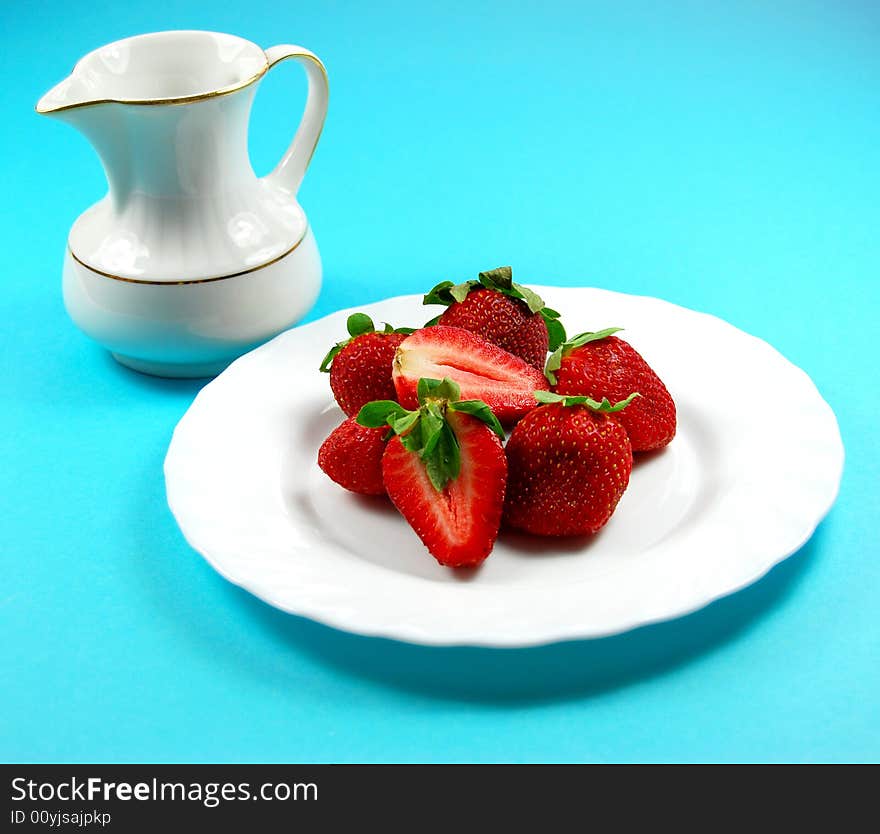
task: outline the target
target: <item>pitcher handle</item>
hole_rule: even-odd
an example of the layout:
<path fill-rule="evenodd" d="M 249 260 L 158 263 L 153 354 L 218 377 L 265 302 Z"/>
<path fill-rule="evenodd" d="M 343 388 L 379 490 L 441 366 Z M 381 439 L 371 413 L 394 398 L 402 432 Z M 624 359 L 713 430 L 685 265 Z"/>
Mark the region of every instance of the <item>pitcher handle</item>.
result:
<path fill-rule="evenodd" d="M 308 95 L 303 115 L 293 140 L 281 160 L 266 178 L 281 189 L 295 196 L 299 188 L 316 147 L 324 124 L 328 106 L 329 88 L 326 70 L 320 59 L 309 50 L 297 45 L 277 45 L 265 50 L 269 69 L 288 59 L 294 59 L 304 67 L 308 81 Z"/>

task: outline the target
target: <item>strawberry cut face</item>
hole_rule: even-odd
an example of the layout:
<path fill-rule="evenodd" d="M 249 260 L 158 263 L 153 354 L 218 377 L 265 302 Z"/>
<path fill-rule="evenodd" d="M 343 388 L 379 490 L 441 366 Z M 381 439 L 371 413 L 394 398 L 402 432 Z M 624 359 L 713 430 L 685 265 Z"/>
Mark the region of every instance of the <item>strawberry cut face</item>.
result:
<path fill-rule="evenodd" d="M 438 325 L 417 331 L 402 341 L 395 354 L 392 376 L 399 401 L 405 408 L 414 408 L 417 404 L 417 386 L 420 378 L 450 378 L 460 386 L 462 399 L 479 399 L 486 403 L 501 421 L 509 425 L 537 406 L 533 394 L 535 390 L 547 390 L 549 386 L 543 374 L 525 361 L 471 332 L 460 328 Z"/>

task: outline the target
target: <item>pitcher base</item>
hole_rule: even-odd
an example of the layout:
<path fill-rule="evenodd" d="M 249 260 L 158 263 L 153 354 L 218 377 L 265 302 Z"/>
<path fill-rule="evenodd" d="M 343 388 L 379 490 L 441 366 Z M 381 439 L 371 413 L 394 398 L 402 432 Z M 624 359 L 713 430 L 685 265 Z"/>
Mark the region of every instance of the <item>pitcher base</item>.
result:
<path fill-rule="evenodd" d="M 144 374 L 167 378 L 207 378 L 216 376 L 228 366 L 231 360 L 209 363 L 166 363 L 150 361 L 115 353 L 111 353 L 114 359 L 121 364 L 131 369 Z"/>

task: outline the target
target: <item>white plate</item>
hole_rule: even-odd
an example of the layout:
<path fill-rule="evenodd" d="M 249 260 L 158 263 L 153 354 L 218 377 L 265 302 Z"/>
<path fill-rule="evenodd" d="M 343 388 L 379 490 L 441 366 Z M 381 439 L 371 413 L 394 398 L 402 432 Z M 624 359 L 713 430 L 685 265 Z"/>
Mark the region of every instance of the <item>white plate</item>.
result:
<path fill-rule="evenodd" d="M 327 377 L 316 370 L 327 348 L 345 335 L 346 310 L 287 332 L 241 358 L 202 390 L 175 430 L 164 466 L 169 504 L 187 540 L 220 574 L 276 607 L 350 631 L 426 644 L 466 644 L 510 647 L 608 635 L 688 613 L 749 584 L 804 544 L 837 496 L 844 455 L 836 418 L 807 375 L 767 344 L 714 317 L 651 298 L 584 288 L 538 287 L 540 293 L 562 316 L 571 332 L 617 325 L 664 379 L 678 404 L 679 428 L 672 445 L 637 462 L 628 489 L 610 523 L 596 537 L 554 541 L 504 533 L 480 570 L 463 574 L 439 566 L 387 500 L 357 497 L 334 484 L 316 466 L 317 447 L 344 416 L 333 401 Z M 416 326 L 430 316 L 419 296 L 406 296 L 363 307 L 376 321 Z"/>

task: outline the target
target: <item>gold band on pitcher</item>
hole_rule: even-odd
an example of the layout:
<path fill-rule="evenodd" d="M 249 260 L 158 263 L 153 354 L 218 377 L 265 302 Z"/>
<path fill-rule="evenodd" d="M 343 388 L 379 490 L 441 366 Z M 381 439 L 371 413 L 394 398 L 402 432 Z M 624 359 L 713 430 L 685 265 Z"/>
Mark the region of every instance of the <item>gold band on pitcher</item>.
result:
<path fill-rule="evenodd" d="M 307 224 L 302 235 L 290 248 L 268 261 L 253 267 L 238 272 L 211 277 L 170 281 L 163 281 L 126 277 L 117 275 L 103 271 L 92 266 L 76 255 L 72 248 L 68 244 L 68 250 L 73 260 L 91 272 L 106 278 L 127 283 L 156 286 L 181 286 L 211 283 L 243 276 L 261 270 L 278 262 L 289 255 L 300 246 L 308 233 L 309 227 Z"/>
<path fill-rule="evenodd" d="M 104 104 L 118 104 L 144 106 L 169 105 L 183 105 L 228 95 L 245 88 L 259 80 L 265 75 L 270 66 L 267 59 L 266 64 L 255 74 L 249 78 L 235 84 L 215 90 L 185 96 L 147 99 L 132 99 L 112 98 L 84 101 L 55 107 L 41 108 L 38 103 L 35 109 L 38 114 L 47 114 Z"/>

